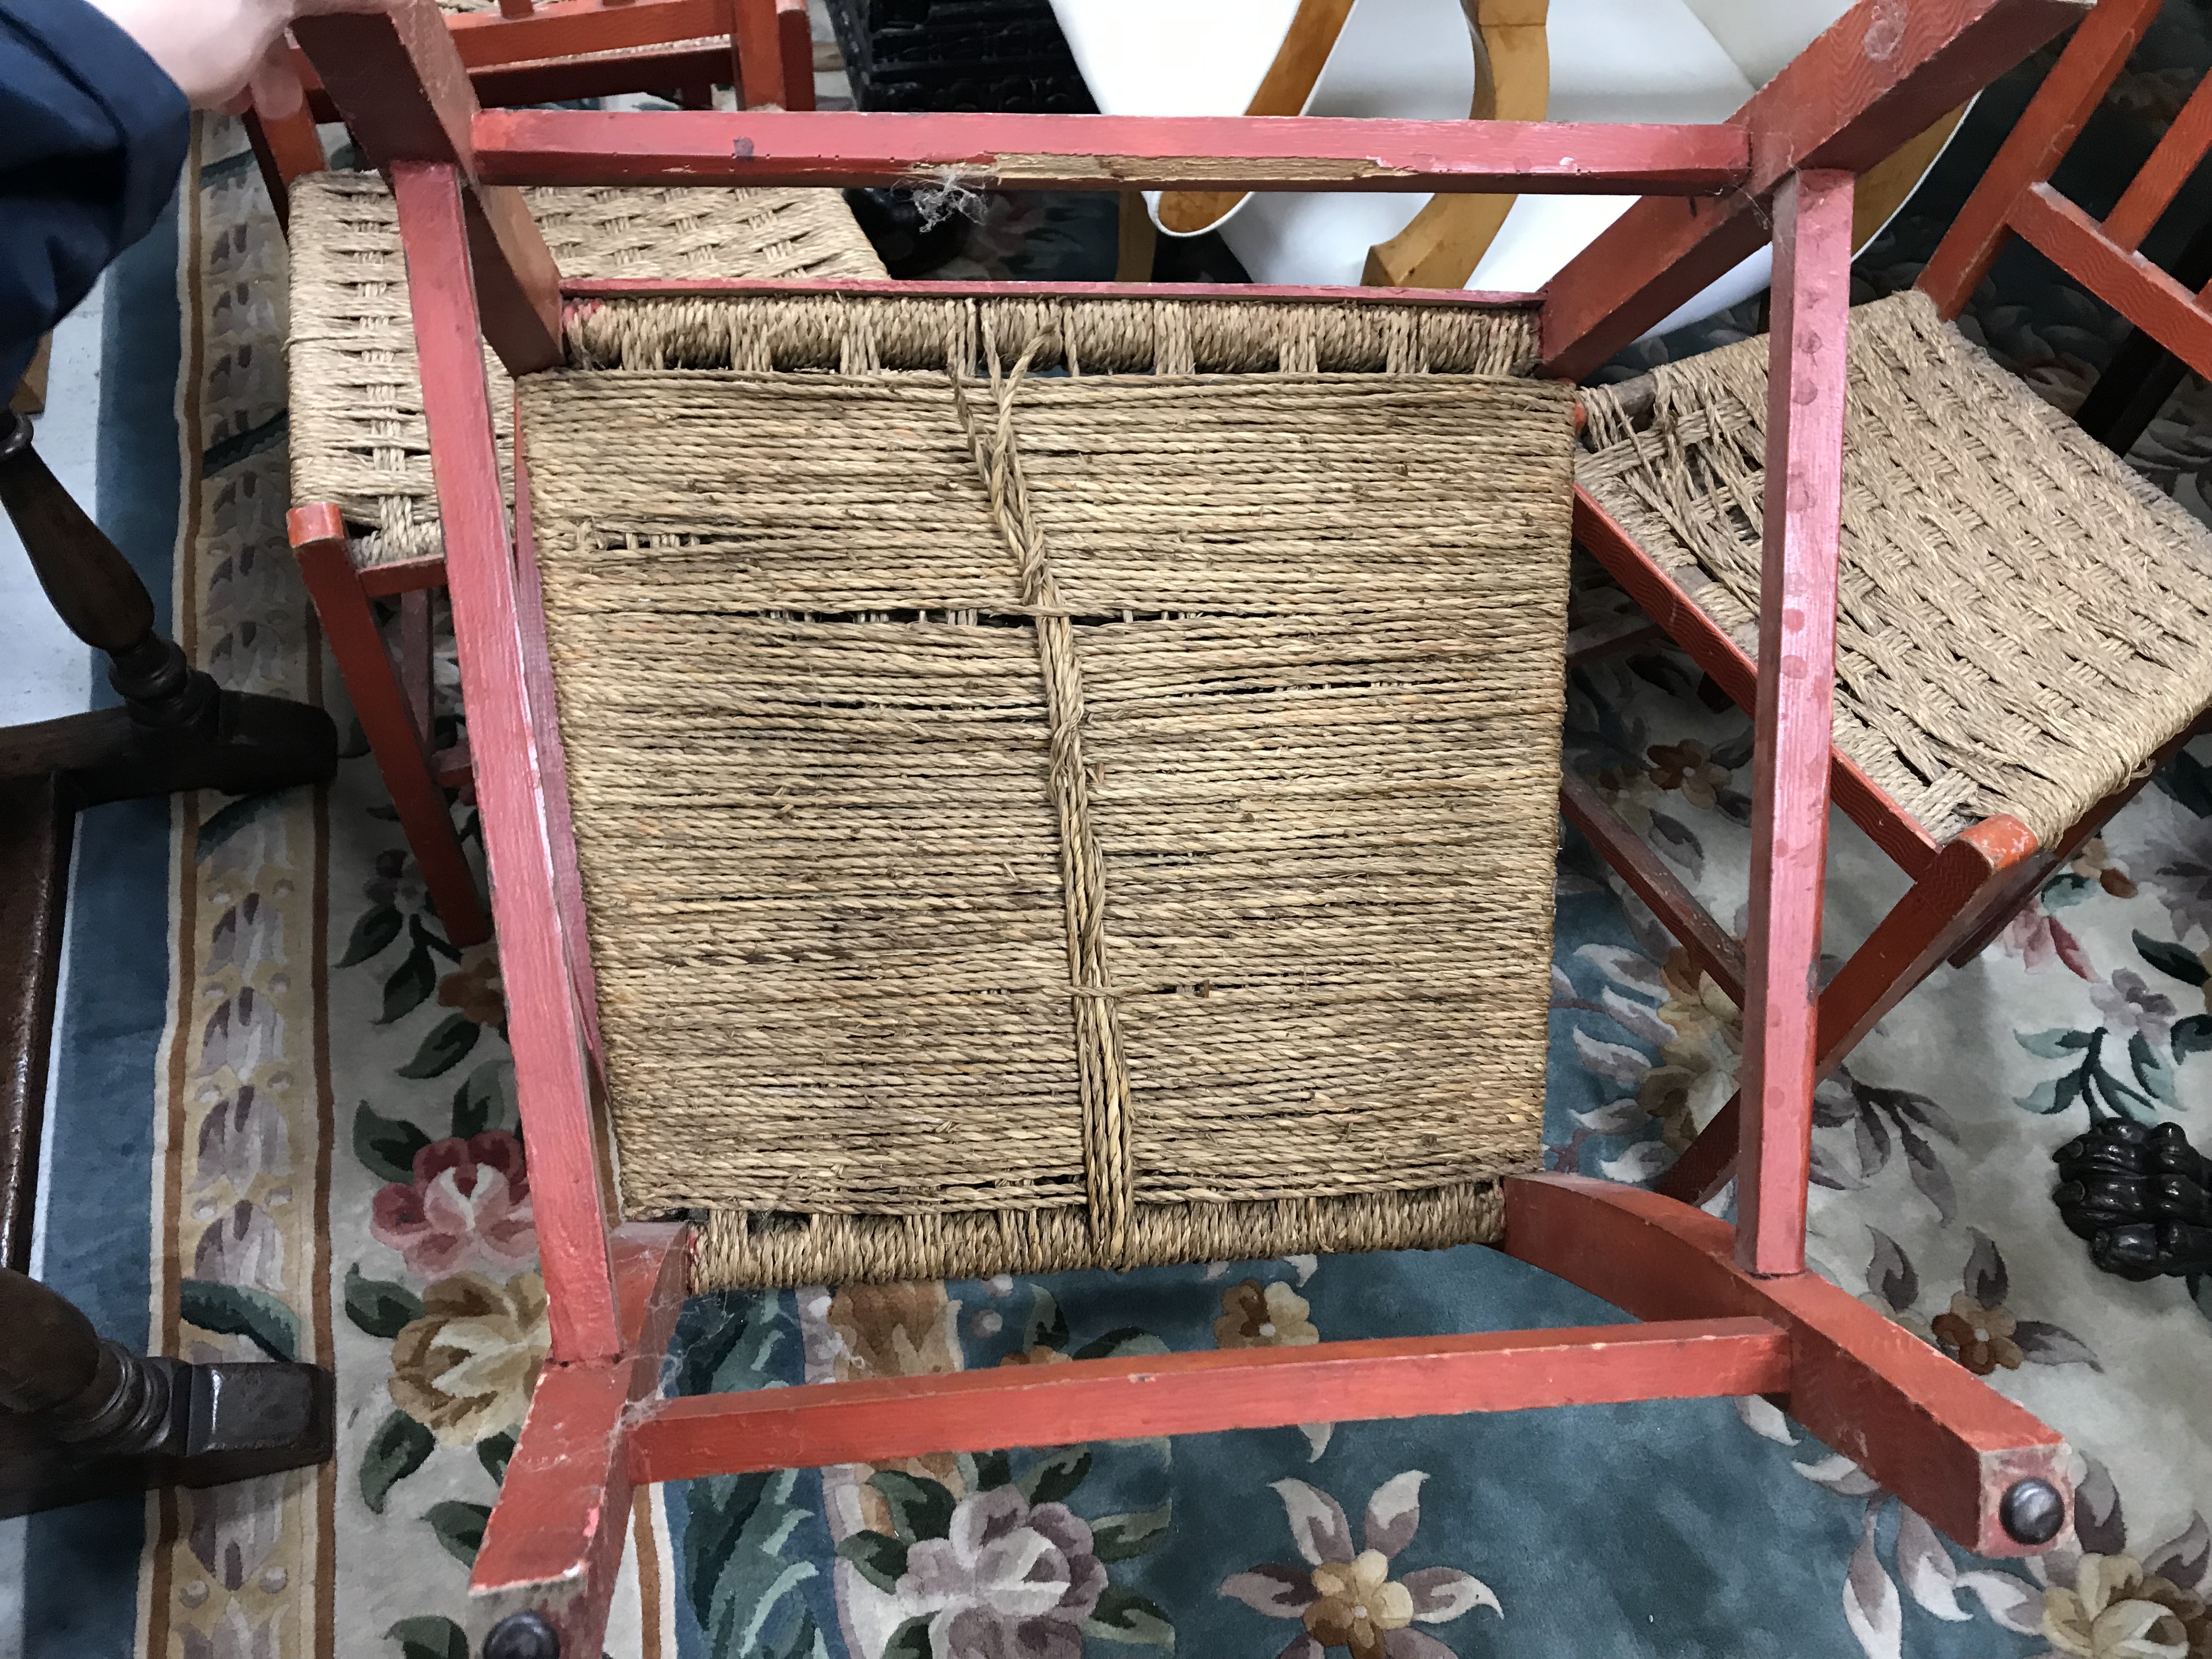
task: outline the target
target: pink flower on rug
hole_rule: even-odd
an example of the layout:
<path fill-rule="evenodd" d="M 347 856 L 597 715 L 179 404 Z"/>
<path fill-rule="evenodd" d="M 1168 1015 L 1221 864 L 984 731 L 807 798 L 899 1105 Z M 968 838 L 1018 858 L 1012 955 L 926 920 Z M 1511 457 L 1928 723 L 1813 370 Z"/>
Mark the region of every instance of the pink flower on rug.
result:
<path fill-rule="evenodd" d="M 450 1139 L 427 1145 L 414 1156 L 411 1182 L 386 1184 L 374 1200 L 370 1232 L 380 1242 L 402 1254 L 410 1271 L 425 1279 L 435 1279 L 477 1259 L 509 1268 L 531 1261 L 537 1250 L 523 1146 L 514 1136 L 502 1131 L 489 1131 L 465 1139 Z"/>
<path fill-rule="evenodd" d="M 2016 914 L 2000 938 L 2003 950 L 2021 958 L 2024 967 L 2033 972 L 2057 959 L 2081 978 L 2094 981 L 2098 976 L 2085 951 L 2072 933 L 2049 915 L 2039 898 Z"/>
<path fill-rule="evenodd" d="M 1081 1659 L 1085 1649 L 1082 1624 L 1093 1613 L 1108 1582 L 1088 1522 L 1057 1501 L 1032 1506 L 1016 1486 L 1004 1485 L 963 1498 L 950 1519 L 947 1536 L 913 1542 L 895 1592 L 902 1615 L 928 1620 L 929 1651 L 954 1659 Z"/>

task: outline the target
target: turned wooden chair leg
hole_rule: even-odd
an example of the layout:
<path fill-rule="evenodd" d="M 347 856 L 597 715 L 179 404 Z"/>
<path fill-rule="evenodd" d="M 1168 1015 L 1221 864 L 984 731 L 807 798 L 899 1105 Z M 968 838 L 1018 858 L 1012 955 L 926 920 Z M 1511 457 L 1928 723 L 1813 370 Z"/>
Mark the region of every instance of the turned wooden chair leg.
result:
<path fill-rule="evenodd" d="M 333 1382 L 330 1371 L 315 1365 L 260 1361 L 192 1364 L 141 1355 L 99 1336 L 85 1316 L 58 1292 L 18 1272 L 0 1268 L 0 1328 L 9 1333 L 0 1355 L 0 1516 L 9 1516 L 162 1485 L 212 1486 L 328 1461 L 334 1446 Z"/>
<path fill-rule="evenodd" d="M 0 1262 L 20 1272 L 28 1268 L 53 1020 L 58 985 L 75 805 L 66 778 L 54 773 L 6 777 L 6 733 L 0 733 Z"/>
<path fill-rule="evenodd" d="M 491 925 L 453 824 L 446 793 L 433 775 L 426 687 L 418 702 L 402 684 L 346 548 L 343 523 L 335 507 L 319 502 L 294 509 L 289 519 L 292 542 L 306 584 L 428 890 L 451 942 L 460 947 L 480 943 L 489 937 Z M 415 618 L 427 654 L 428 600 Z"/>

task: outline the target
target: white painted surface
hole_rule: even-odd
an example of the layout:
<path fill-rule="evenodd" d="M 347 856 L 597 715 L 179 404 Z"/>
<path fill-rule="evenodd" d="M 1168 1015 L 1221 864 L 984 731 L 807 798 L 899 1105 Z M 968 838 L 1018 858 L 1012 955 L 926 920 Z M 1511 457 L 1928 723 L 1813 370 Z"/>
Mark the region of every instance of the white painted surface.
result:
<path fill-rule="evenodd" d="M 1465 120 L 1476 82 L 1473 41 L 1458 0 L 1356 0 L 1304 111 L 1316 116 Z M 1421 193 L 1265 192 L 1251 194 L 1218 228 L 1224 240 L 1255 282 L 1271 283 L 1358 285 L 1370 246 L 1397 235 L 1429 198 Z"/>
<path fill-rule="evenodd" d="M 47 720 L 90 708 L 93 653 L 64 628 L 40 589 L 13 526 L 0 514 L 0 726 Z M 96 444 L 100 397 L 101 315 L 106 285 L 104 276 L 86 301 L 55 330 L 48 384 L 46 413 L 34 418 L 35 443 L 42 459 L 88 514 L 97 512 Z"/>
<path fill-rule="evenodd" d="M 1053 0 L 1054 11 L 1082 76 L 1101 112 L 1107 114 L 1218 116 L 1243 114 L 1273 60 L 1297 9 L 1296 0 Z"/>
<path fill-rule="evenodd" d="M 1552 64 L 1548 118 L 1560 122 L 1720 122 L 1845 11 L 1850 0 L 1551 0 L 1546 27 Z M 1054 0 L 1054 10 L 1098 107 L 1109 114 L 1237 114 L 1248 105 L 1295 14 L 1295 0 Z M 1449 119 L 1466 117 L 1473 86 L 1474 57 L 1459 0 L 1357 0 L 1306 111 L 1314 114 Z M 1217 227 L 1255 282 L 1358 284 L 1369 246 L 1398 234 L 1426 198 L 1415 194 L 1255 193 Z M 1467 286 L 1509 292 L 1534 292 L 1631 206 L 1633 198 L 1525 195 L 1517 201 Z M 1661 334 L 1748 298 L 1769 284 L 1771 254 L 1762 249 L 1650 331 Z"/>

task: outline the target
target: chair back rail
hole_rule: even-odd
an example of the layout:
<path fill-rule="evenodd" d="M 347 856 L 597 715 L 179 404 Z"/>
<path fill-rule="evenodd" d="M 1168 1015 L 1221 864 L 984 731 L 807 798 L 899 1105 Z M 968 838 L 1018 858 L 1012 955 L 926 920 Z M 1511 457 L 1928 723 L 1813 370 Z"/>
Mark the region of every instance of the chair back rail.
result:
<path fill-rule="evenodd" d="M 1918 284 L 1948 319 L 1960 314 L 2010 237 L 2019 236 L 2194 372 L 2212 375 L 2212 283 L 2191 291 L 2197 272 L 2183 281 L 2141 254 L 2141 245 L 2212 149 L 2212 78 L 2200 82 L 2110 213 L 2100 222 L 2049 182 L 2159 12 L 2159 0 L 2105 0 L 2071 40 L 1923 271 Z"/>

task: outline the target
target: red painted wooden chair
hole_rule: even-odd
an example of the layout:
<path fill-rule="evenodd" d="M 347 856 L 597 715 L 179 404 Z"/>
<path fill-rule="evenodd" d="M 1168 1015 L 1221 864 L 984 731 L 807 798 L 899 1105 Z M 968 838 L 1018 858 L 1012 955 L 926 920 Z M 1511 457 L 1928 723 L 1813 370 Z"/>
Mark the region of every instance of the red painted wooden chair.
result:
<path fill-rule="evenodd" d="M 676 93 L 686 107 L 708 108 L 715 85 L 732 85 L 744 106 L 811 111 L 815 106 L 811 42 L 805 0 L 443 0 L 442 9 L 479 104 L 484 106 L 514 106 L 642 92 Z M 280 112 L 252 109 L 244 117 L 248 135 L 281 222 L 289 225 L 290 182 L 327 167 L 315 125 L 343 119 L 305 53 L 293 55 L 307 98 L 304 105 Z"/>
<path fill-rule="evenodd" d="M 2065 1524 L 2068 1452 L 2057 1434 L 1804 1267 L 1853 177 L 2083 13 L 2073 0 L 1875 0 L 1850 12 L 1726 125 L 1666 127 L 1071 117 L 477 112 L 445 31 L 398 15 L 307 20 L 300 36 L 364 149 L 391 172 L 404 236 L 550 1307 L 551 1351 L 474 1570 L 495 1656 L 597 1651 L 636 1485 L 710 1474 L 1294 1423 L 1763 1392 L 1965 1546 L 2000 1556 L 2045 1547 Z M 1766 459 L 1790 480 L 1765 519 L 1764 647 L 1803 672 L 1760 682 L 1741 1223 L 1614 1183 L 1498 1170 L 1534 1159 L 1542 1088 L 1540 996 L 1413 1134 L 1460 1184 L 1405 1195 L 1370 1169 L 1389 1122 L 1322 1088 L 1267 971 L 1115 990 L 1109 957 L 1280 922 L 1274 910 L 1203 915 L 1191 893 L 1226 844 L 1246 890 L 1276 878 L 1226 799 L 1206 836 L 1154 836 L 1182 806 L 1116 770 L 1131 745 L 1273 754 L 1323 804 L 1356 795 L 1369 757 L 1332 768 L 1330 742 L 1388 734 L 1419 761 L 1404 781 L 1426 816 L 1271 854 L 1395 858 L 1368 890 L 1290 896 L 1352 957 L 1442 918 L 1486 977 L 1463 1006 L 1505 1011 L 1548 964 L 1548 910 L 1506 962 L 1419 860 L 1445 844 L 1510 862 L 1553 817 L 1571 420 L 1559 380 L 1583 374 L 1771 235 L 1777 328 Z M 945 175 L 1033 187 L 1629 191 L 1646 198 L 1542 295 L 562 278 L 513 186 L 550 183 L 860 185 Z M 1218 1352 L 666 1400 L 657 1390 L 678 1304 L 695 1281 L 770 1283 L 838 1263 L 855 1277 L 1209 1256 L 1267 1225 L 1350 1247 L 1483 1239 L 1598 1294 L 1644 1323 Z M 1276 1191 L 1243 1162 L 1165 1194 L 1141 1188 L 1163 1136 L 1195 1164 L 1255 1113 L 1334 1147 L 1334 1164 Z M 1522 469 L 1490 515 L 1451 497 L 1453 535 L 1539 536 L 1521 588 L 1483 605 L 1451 584 L 1513 574 L 1498 557 L 1419 563 L 1437 534 L 1403 504 Z M 1401 984 L 1359 1088 L 1433 1083 L 1440 990 Z M 1520 775 L 1475 791 L 1463 741 L 1420 727 L 1484 689 L 1514 692 Z M 1204 623 L 1227 547 L 1301 545 L 1304 580 L 1264 560 L 1232 629 L 1146 657 L 1140 630 Z M 1073 1109 L 975 1145 L 975 1076 L 991 1068 Z M 778 1056 L 882 1084 L 862 1143 L 825 1139 L 823 1114 L 865 1091 L 776 1085 Z M 988 554 L 1015 598 L 960 585 L 887 604 L 881 574 Z M 481 351 L 486 339 L 517 380 L 515 517 L 509 525 Z M 1196 484 L 1280 493 L 1187 539 L 1159 513 L 1199 503 Z M 1388 555 L 1311 574 L 1316 526 L 1379 525 Z M 1127 1057 L 1166 1043 L 1212 1068 L 1164 1104 Z M 1145 701 L 1174 675 L 1237 736 L 1219 745 Z M 974 1158 L 957 1193 L 918 1188 L 902 1171 L 947 1140 Z M 1139 404 L 1196 425 L 1103 443 L 1089 417 Z M 917 891 L 937 903 L 899 961 L 869 945 Z M 1043 830 L 994 839 L 981 817 L 1019 783 Z M 1433 869 L 1503 908 L 1510 882 L 1455 854 Z M 1389 486 L 1343 467 L 1379 429 L 1398 441 Z M 1285 1053 L 1295 1099 L 1226 1086 Z M 1107 880 L 1150 870 L 1146 919 L 1100 896 Z M 859 730 L 890 778 L 821 761 Z M 1071 1170 L 1039 1170 L 1037 1146 L 1079 1117 Z M 726 1096 L 759 1109 L 732 1174 Z M 751 1072 L 697 1066 L 710 1043 L 745 1044 Z M 1505 651 L 1482 642 L 1503 611 L 1536 619 Z M 1027 759 L 954 747 L 1018 728 Z M 823 999 L 859 975 L 877 998 L 839 1014 Z M 295 542 L 340 533 L 329 510 L 301 510 Z M 981 849 L 943 890 L 936 844 Z M 1278 614 L 1291 620 L 1263 662 L 1240 654 Z M 837 471 L 847 447 L 871 460 L 872 495 Z M 1354 617 L 1340 594 L 1372 579 L 1382 600 Z M 1340 710 L 1340 731 L 1297 718 L 1302 698 Z M 1186 498 L 1164 487 L 1161 454 L 1196 481 Z M 1182 586 L 1134 616 L 1117 594 Z M 1153 487 L 1115 493 L 1141 449 Z M 1497 811 L 1488 840 L 1451 815 Z M 1264 815 L 1297 805 L 1255 784 Z"/>
<path fill-rule="evenodd" d="M 286 210 L 291 258 L 291 445 L 295 502 L 335 505 L 349 532 L 295 545 L 318 616 L 430 896 L 453 944 L 472 945 L 488 936 L 490 923 L 452 821 L 447 792 L 471 780 L 466 740 L 439 743 L 433 675 L 434 597 L 446 582 L 396 215 L 388 187 L 374 174 L 326 173 L 310 114 L 254 128 L 274 198 Z M 534 191 L 531 204 L 563 265 L 573 273 L 669 276 L 704 270 L 769 276 L 883 276 L 882 265 L 841 198 L 829 191 Z M 729 72 L 729 47 L 628 50 L 636 42 L 689 40 L 729 11 L 723 0 L 645 0 L 616 8 L 560 0 L 542 9 L 453 13 L 446 19 L 465 64 L 503 65 L 563 48 L 601 55 L 471 70 L 479 94 L 507 97 L 584 96 L 667 86 L 670 76 Z M 811 68 L 803 9 L 775 0 L 742 0 L 736 9 L 748 99 L 811 107 Z M 376 601 L 397 600 L 398 638 L 388 642 L 376 619 Z"/>
<path fill-rule="evenodd" d="M 1842 656 L 1831 783 L 1837 803 L 1911 878 L 1913 886 L 1836 975 L 1818 1002 L 1817 1075 L 1832 1072 L 1881 1017 L 1942 962 L 1968 962 L 2196 729 L 2212 694 L 2212 536 L 1942 323 L 1961 313 L 2008 239 L 2016 234 L 2200 372 L 2212 368 L 2212 311 L 2135 251 L 2212 145 L 2212 80 L 2200 86 L 2101 227 L 2047 182 L 2158 10 L 2158 0 L 2103 0 L 2071 40 L 1920 278 L 1917 290 L 1854 313 L 1858 502 L 1844 533 Z M 1756 341 L 1591 396 L 1575 534 L 1649 613 L 1743 707 L 1765 708 L 1768 650 L 1748 501 L 1756 501 L 1759 421 L 1734 382 L 1758 373 Z M 1568 812 L 1722 989 L 1742 1002 L 1744 952 L 1587 782 L 1570 776 L 1563 794 Z M 1747 1063 L 1740 1094 L 1659 1182 L 1660 1190 L 1695 1203 L 1718 1193 L 1735 1170 L 1741 1099 L 1765 1085 Z"/>

